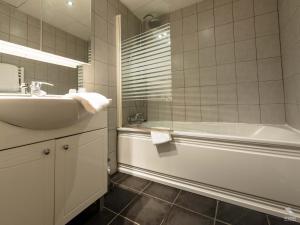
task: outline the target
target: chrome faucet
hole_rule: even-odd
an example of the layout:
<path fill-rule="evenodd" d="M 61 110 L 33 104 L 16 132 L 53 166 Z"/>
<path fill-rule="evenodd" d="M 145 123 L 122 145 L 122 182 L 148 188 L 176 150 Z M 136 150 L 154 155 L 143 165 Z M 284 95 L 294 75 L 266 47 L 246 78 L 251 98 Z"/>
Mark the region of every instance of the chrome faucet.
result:
<path fill-rule="evenodd" d="M 128 117 L 128 122 L 131 123 L 141 123 L 146 121 L 144 117 L 144 114 L 142 113 L 135 113 L 137 114 Z"/>
<path fill-rule="evenodd" d="M 30 84 L 31 95 L 38 96 L 43 96 L 47 95 L 47 93 L 41 89 L 42 85 L 54 86 L 53 84 L 45 82 L 36 81 L 32 81 L 31 86 Z"/>
<path fill-rule="evenodd" d="M 28 83 L 21 83 L 20 88 L 20 89 L 21 94 L 28 94 L 29 93 L 29 89 L 30 87 Z"/>

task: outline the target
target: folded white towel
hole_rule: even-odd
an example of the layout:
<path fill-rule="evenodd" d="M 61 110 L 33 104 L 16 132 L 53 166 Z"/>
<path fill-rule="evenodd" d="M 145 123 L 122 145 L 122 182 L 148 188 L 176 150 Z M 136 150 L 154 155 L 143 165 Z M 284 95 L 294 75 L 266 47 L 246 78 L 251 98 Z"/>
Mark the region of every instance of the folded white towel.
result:
<path fill-rule="evenodd" d="M 85 92 L 83 93 L 77 93 L 67 94 L 67 96 L 72 98 L 77 101 L 80 102 L 85 109 L 87 111 L 93 114 L 107 107 L 110 103 L 110 99 L 108 99 L 104 96 L 98 93 L 90 92 Z"/>
<path fill-rule="evenodd" d="M 164 131 L 152 130 L 151 133 L 152 142 L 155 146 L 156 145 L 167 143 L 171 141 L 172 139 L 171 135 L 169 131 Z"/>

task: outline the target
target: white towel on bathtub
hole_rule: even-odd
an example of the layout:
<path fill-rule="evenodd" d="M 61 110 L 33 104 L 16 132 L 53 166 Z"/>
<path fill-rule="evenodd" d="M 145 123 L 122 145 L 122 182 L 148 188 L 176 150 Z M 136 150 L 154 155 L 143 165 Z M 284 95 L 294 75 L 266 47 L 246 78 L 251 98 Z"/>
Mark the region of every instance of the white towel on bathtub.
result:
<path fill-rule="evenodd" d="M 167 143 L 171 141 L 172 141 L 172 137 L 171 136 L 170 131 L 164 130 L 166 131 L 161 130 L 163 131 L 156 130 L 152 130 L 151 133 L 152 142 L 155 146 L 156 145 Z"/>
<path fill-rule="evenodd" d="M 108 99 L 104 96 L 100 94 L 91 92 L 85 92 L 81 93 L 77 93 L 69 94 L 67 96 L 72 98 L 72 99 L 76 100 L 81 103 L 85 110 L 93 114 L 105 108 L 109 105 L 110 101 L 110 99 Z"/>

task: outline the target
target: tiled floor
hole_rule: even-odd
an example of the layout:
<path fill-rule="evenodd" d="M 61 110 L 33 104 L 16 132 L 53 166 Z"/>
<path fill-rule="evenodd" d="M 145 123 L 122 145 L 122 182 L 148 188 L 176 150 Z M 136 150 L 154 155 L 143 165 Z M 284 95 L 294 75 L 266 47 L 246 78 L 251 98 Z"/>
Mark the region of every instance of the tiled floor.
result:
<path fill-rule="evenodd" d="M 97 204 L 95 204 L 96 210 L 94 214 L 84 212 L 67 225 L 134 225 L 138 224 L 143 225 L 299 225 L 298 223 L 286 221 L 282 219 L 237 206 L 222 202 L 209 198 L 184 191 L 171 187 L 152 182 L 139 178 L 120 173 L 112 176 L 112 187 L 109 193 L 105 195 L 104 208 L 103 212 L 97 211 Z"/>

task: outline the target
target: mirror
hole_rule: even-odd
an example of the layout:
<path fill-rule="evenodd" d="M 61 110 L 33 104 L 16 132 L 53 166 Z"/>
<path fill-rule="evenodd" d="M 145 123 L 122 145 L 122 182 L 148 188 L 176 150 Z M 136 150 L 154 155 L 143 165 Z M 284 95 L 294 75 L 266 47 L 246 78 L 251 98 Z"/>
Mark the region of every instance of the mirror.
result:
<path fill-rule="evenodd" d="M 0 0 L 0 40 L 6 41 L 46 52 L 71 59 L 87 63 L 89 62 L 91 27 L 91 0 Z M 23 82 L 29 84 L 33 81 L 40 81 L 52 83 L 54 87 L 42 87 L 49 94 L 66 94 L 69 89 L 77 89 L 82 86 L 82 75 L 83 71 L 81 66 L 77 68 L 72 68 L 38 61 L 17 56 L 0 53 L 0 93 L 16 93 L 16 85 L 20 85 Z M 5 70 L 1 68 L 13 68 L 15 69 Z"/>

